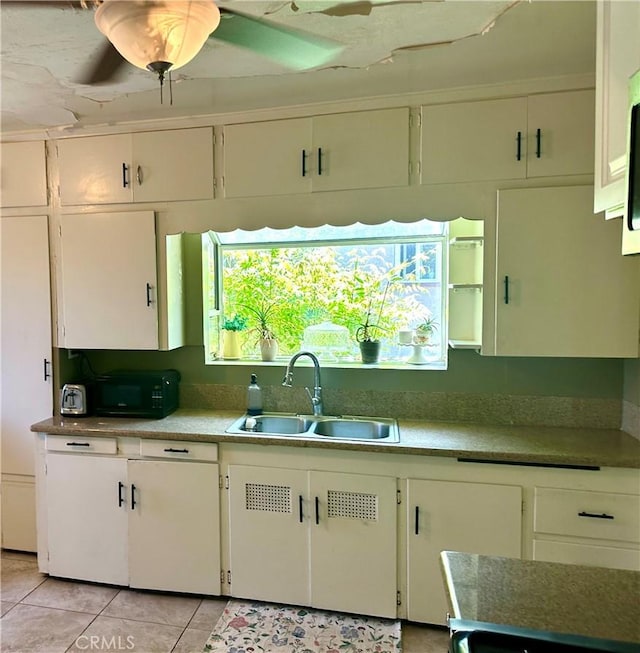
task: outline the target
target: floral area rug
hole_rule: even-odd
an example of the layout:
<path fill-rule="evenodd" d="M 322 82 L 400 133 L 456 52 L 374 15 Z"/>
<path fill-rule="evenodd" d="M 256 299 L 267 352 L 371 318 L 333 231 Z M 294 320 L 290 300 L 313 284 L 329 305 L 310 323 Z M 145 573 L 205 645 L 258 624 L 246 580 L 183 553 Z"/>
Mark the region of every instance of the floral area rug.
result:
<path fill-rule="evenodd" d="M 283 653 L 287 652 L 306 653 L 401 653 L 401 625 L 399 621 L 352 615 L 258 602 L 230 600 L 207 642 L 203 653 Z"/>

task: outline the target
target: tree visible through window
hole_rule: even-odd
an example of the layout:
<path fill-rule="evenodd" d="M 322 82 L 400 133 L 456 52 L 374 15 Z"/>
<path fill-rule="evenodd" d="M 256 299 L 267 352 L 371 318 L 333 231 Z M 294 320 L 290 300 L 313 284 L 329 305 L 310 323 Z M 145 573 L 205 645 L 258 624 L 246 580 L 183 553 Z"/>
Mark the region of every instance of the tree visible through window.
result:
<path fill-rule="evenodd" d="M 360 356 L 356 337 L 368 315 L 376 338 L 382 341 L 381 365 L 401 365 L 412 353 L 411 347 L 398 343 L 398 332 L 403 329 L 415 329 L 429 318 L 437 327 L 426 348 L 428 357 L 437 364 L 446 361 L 446 223 L 423 221 L 411 224 L 389 223 L 371 226 L 358 224 L 343 227 L 295 228 L 288 230 L 239 231 L 223 234 L 205 234 L 205 250 L 208 255 L 205 270 L 205 331 L 209 360 L 221 357 L 220 331 L 225 321 L 237 316 L 246 319 L 247 327 L 241 333 L 242 359 L 259 360 L 260 314 L 267 313 L 269 329 L 277 339 L 281 357 L 288 357 L 301 349 L 313 350 L 324 363 L 359 364 Z"/>

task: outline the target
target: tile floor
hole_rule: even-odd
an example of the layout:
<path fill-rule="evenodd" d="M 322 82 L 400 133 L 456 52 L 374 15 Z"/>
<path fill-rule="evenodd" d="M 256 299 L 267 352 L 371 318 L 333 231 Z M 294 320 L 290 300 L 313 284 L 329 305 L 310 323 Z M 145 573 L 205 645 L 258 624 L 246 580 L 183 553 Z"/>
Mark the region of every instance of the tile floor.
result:
<path fill-rule="evenodd" d="M 38 572 L 35 555 L 1 551 L 1 589 L 0 652 L 5 653 L 58 653 L 86 651 L 131 651 L 135 653 L 201 653 L 205 643 L 226 604 L 226 599 L 207 598 L 139 591 L 51 578 Z M 403 622 L 403 653 L 447 653 L 448 636 L 445 630 Z"/>

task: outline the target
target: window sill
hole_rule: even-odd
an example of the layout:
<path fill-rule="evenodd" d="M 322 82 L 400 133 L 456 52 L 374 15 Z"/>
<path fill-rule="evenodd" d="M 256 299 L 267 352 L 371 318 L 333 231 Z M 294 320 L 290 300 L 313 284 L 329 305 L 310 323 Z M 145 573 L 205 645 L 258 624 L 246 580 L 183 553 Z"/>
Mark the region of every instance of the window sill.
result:
<path fill-rule="evenodd" d="M 343 369 L 366 370 L 402 370 L 406 371 L 423 370 L 429 370 L 446 371 L 448 366 L 446 361 L 430 361 L 424 364 L 411 364 L 404 362 L 382 362 L 374 364 L 364 364 L 360 362 L 346 362 L 326 361 L 320 360 L 321 369 Z M 290 357 L 284 357 L 271 361 L 264 361 L 257 359 L 245 359 L 231 360 L 219 359 L 207 361 L 205 365 L 216 366 L 247 367 L 286 367 Z M 301 359 L 295 365 L 312 367 L 311 363 Z"/>

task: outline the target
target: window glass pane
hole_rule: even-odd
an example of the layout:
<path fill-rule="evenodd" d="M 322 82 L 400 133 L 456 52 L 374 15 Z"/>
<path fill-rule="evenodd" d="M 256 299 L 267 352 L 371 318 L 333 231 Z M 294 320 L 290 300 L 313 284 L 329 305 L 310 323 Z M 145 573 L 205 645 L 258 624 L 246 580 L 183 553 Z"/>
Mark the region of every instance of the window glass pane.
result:
<path fill-rule="evenodd" d="M 358 341 L 367 336 L 382 342 L 380 364 L 402 364 L 410 359 L 414 362 L 446 363 L 446 249 L 446 223 L 423 221 L 411 224 L 389 223 L 374 226 L 360 225 L 309 229 L 267 230 L 216 235 L 223 240 L 218 267 L 222 288 L 220 309 L 205 310 L 211 332 L 217 319 L 222 326 L 237 316 L 246 320 L 248 328 L 241 331 L 242 359 L 260 360 L 260 338 L 266 329 L 278 339 L 280 357 L 286 359 L 301 349 L 310 349 L 324 362 L 360 364 L 361 356 Z M 399 344 L 399 330 L 414 329 L 429 320 L 436 328 L 417 350 L 412 344 Z M 210 333 L 206 340 L 212 357 L 223 357 L 219 340 Z M 218 296 L 216 289 L 207 288 L 204 299 L 211 305 Z M 248 242 L 249 236 L 260 241 L 255 247 Z M 267 231 L 278 243 L 266 242 Z M 211 270 L 206 286 L 215 275 Z M 209 264 L 215 258 L 208 252 Z"/>

